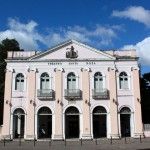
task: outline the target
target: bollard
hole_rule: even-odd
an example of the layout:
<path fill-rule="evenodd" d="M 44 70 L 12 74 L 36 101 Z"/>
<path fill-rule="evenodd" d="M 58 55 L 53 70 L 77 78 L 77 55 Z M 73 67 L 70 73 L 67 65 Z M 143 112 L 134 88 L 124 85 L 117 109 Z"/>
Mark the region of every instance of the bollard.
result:
<path fill-rule="evenodd" d="M 67 143 L 66 142 L 66 138 L 65 141 L 65 147 Z"/>
<path fill-rule="evenodd" d="M 49 145 L 50 147 L 51 145 L 51 140 L 50 138 Z"/>
<path fill-rule="evenodd" d="M 34 139 L 34 147 L 35 145 L 35 137 Z"/>
<path fill-rule="evenodd" d="M 81 139 L 81 147 L 82 145 L 82 137 Z"/>
<path fill-rule="evenodd" d="M 96 145 L 98 145 L 97 142 L 97 137 L 96 140 Z"/>
<path fill-rule="evenodd" d="M 21 135 L 19 138 L 19 146 L 21 146 Z"/>
<path fill-rule="evenodd" d="M 126 140 L 126 134 L 125 137 L 125 145 L 127 143 Z"/>
<path fill-rule="evenodd" d="M 4 147 L 5 145 L 5 137 L 4 139 Z"/>
<path fill-rule="evenodd" d="M 142 143 L 141 136 L 140 134 L 140 143 Z"/>
<path fill-rule="evenodd" d="M 112 135 L 111 137 L 111 146 L 112 144 Z"/>

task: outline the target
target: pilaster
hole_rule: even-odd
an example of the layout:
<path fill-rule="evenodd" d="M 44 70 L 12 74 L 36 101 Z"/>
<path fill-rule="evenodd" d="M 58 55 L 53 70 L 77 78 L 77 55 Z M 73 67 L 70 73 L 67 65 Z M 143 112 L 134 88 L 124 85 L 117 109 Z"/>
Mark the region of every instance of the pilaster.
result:
<path fill-rule="evenodd" d="M 55 128 L 54 137 L 51 137 L 57 140 L 62 140 L 63 138 L 63 123 L 62 116 L 63 118 L 62 114 L 63 116 L 62 111 L 62 95 L 63 79 L 62 81 L 63 69 L 61 68 L 56 68 L 54 69 L 55 73 Z"/>
<path fill-rule="evenodd" d="M 28 77 L 27 75 L 28 81 L 28 106 L 27 121 L 26 135 L 25 139 L 30 140 L 34 139 L 35 137 L 35 114 L 36 100 L 35 96 L 36 90 L 36 75 L 37 69 L 35 68 L 29 68 L 28 71 Z"/>
<path fill-rule="evenodd" d="M 12 82 L 13 74 L 14 70 L 12 69 L 8 70 L 10 69 L 6 69 L 5 72 L 5 84 L 4 99 L 4 105 L 3 120 L 3 125 L 2 132 L 2 136 L 7 139 L 7 138 L 10 139 L 11 137 L 10 132 L 11 134 L 10 128 L 11 130 L 11 108 L 12 104 L 11 100 L 12 94 Z"/>
<path fill-rule="evenodd" d="M 92 137 L 91 132 L 90 119 L 91 121 L 90 116 L 91 118 L 90 113 L 90 80 L 89 76 L 90 68 L 83 68 L 81 69 L 82 73 L 82 90 L 83 92 L 82 91 L 83 106 L 82 104 L 83 110 L 83 131 L 82 138 L 85 139 L 91 139 Z"/>
<path fill-rule="evenodd" d="M 132 73 L 133 81 L 133 85 L 134 101 L 134 117 L 135 129 L 134 136 L 135 138 L 139 138 L 141 134 L 142 137 L 143 135 L 143 127 L 142 123 L 141 108 L 141 102 L 140 91 L 139 76 L 139 70 L 138 66 L 137 68 L 132 67 L 131 69 Z"/>
<path fill-rule="evenodd" d="M 114 67 L 110 68 L 108 68 L 109 76 L 109 92 L 110 100 L 109 104 L 110 110 L 110 137 L 114 138 L 112 139 L 117 139 L 119 138 L 119 134 L 118 119 L 118 109 L 117 94 L 117 88 L 116 73 L 116 68 Z"/>

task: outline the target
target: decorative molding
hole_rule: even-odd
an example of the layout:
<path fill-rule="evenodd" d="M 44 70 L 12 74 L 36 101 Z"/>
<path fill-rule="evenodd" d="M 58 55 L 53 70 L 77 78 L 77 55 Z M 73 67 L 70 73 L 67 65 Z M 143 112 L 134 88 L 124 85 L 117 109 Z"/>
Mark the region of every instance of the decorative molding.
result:
<path fill-rule="evenodd" d="M 81 68 L 82 73 L 84 71 L 86 71 L 91 72 L 91 68 Z"/>
<path fill-rule="evenodd" d="M 11 69 L 7 69 L 6 67 L 5 72 L 10 72 L 15 73 L 15 69 L 9 68 Z"/>
<path fill-rule="evenodd" d="M 117 71 L 117 68 L 115 67 L 108 67 L 108 73 L 110 70 L 114 70 Z"/>
<path fill-rule="evenodd" d="M 33 71 L 38 72 L 38 69 L 36 68 L 30 68 L 29 66 L 28 71 L 28 72 Z"/>
<path fill-rule="evenodd" d="M 66 52 L 66 58 L 70 58 L 73 59 L 78 57 L 78 51 L 77 50 L 75 51 L 73 46 L 70 47 L 72 48 L 67 48 L 68 51 L 68 49 L 71 50 Z"/>
<path fill-rule="evenodd" d="M 59 71 L 64 72 L 64 68 L 54 68 L 54 72 Z"/>
<path fill-rule="evenodd" d="M 139 72 L 140 68 L 138 67 L 131 67 L 131 71 L 138 70 Z"/>

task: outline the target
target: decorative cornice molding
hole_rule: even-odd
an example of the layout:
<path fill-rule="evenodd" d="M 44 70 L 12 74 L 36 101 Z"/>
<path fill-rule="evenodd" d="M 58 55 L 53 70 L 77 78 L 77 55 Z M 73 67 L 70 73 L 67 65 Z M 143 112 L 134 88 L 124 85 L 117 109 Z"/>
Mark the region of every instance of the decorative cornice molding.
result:
<path fill-rule="evenodd" d="M 54 68 L 54 72 L 59 71 L 64 72 L 64 68 Z"/>
<path fill-rule="evenodd" d="M 108 67 L 108 72 L 111 70 L 117 71 L 117 68 L 115 67 Z"/>
<path fill-rule="evenodd" d="M 39 70 L 36 68 L 30 68 L 29 66 L 28 71 L 28 72 L 33 71 L 37 72 Z"/>
<path fill-rule="evenodd" d="M 91 68 L 81 68 L 82 73 L 84 71 L 86 71 L 91 72 Z"/>
<path fill-rule="evenodd" d="M 14 73 L 15 71 L 15 69 L 11 68 L 7 69 L 6 67 L 5 72 L 10 72 Z"/>
<path fill-rule="evenodd" d="M 138 70 L 139 72 L 140 68 L 138 67 L 131 67 L 131 71 Z"/>

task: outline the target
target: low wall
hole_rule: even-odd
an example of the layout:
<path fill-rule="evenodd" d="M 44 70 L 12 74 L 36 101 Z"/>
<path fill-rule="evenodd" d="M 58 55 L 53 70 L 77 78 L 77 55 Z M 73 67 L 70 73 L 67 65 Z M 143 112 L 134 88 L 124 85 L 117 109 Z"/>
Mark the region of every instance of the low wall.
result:
<path fill-rule="evenodd" d="M 150 137 L 150 124 L 144 124 L 144 133 L 145 137 Z"/>

